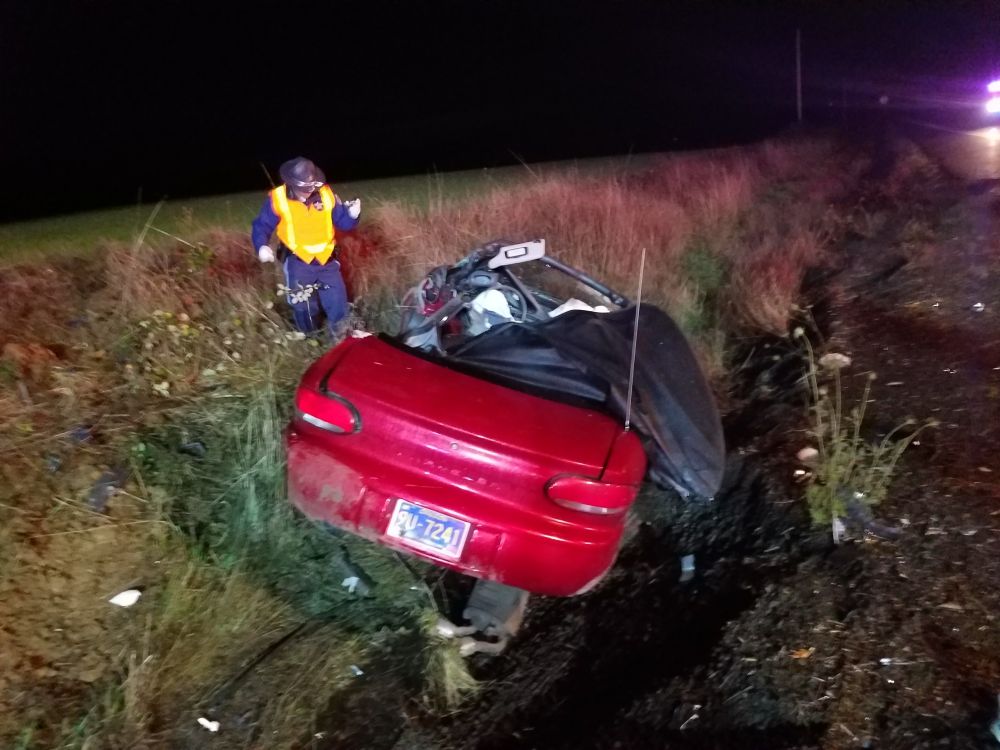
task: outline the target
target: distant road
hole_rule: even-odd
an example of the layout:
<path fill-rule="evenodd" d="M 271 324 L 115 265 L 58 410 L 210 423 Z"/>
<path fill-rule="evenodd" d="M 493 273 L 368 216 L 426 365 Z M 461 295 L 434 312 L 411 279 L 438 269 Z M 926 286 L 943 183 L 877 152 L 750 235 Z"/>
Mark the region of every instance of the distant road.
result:
<path fill-rule="evenodd" d="M 994 127 L 982 122 L 980 127 L 969 129 L 956 128 L 928 121 L 911 120 L 913 135 L 947 170 L 964 179 L 971 181 L 993 180 L 1000 179 L 1000 120 Z"/>

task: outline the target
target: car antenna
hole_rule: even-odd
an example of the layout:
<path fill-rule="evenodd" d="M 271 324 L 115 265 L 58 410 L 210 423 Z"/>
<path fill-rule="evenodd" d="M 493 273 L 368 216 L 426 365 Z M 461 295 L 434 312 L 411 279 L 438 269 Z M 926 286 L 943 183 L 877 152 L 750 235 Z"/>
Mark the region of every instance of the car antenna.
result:
<path fill-rule="evenodd" d="M 630 420 L 634 379 L 634 374 L 637 344 L 637 340 L 639 320 L 639 314 L 641 306 L 644 266 L 646 250 L 643 246 L 641 254 L 637 295 L 635 309 L 635 318 L 633 328 L 632 344 L 626 405 L 625 423 L 624 427 L 626 431 L 630 431 Z"/>

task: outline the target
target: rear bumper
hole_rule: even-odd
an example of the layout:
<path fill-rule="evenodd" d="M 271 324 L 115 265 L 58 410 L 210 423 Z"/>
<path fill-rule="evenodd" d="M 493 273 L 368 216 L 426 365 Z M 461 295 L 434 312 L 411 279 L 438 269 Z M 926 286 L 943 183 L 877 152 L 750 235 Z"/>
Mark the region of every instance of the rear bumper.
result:
<path fill-rule="evenodd" d="M 389 481 L 376 472 L 377 459 L 367 463 L 355 456 L 338 456 L 325 444 L 310 435 L 291 427 L 286 431 L 288 495 L 291 502 L 308 517 L 474 577 L 492 580 L 539 594 L 567 596 L 586 591 L 605 575 L 615 560 L 624 526 L 624 516 L 598 519 L 581 512 L 579 525 L 557 518 L 518 519 L 507 524 L 490 498 L 457 486 L 442 485 L 418 476 L 409 481 Z M 453 560 L 419 549 L 385 533 L 398 498 L 470 523 L 471 529 L 459 559 Z"/>

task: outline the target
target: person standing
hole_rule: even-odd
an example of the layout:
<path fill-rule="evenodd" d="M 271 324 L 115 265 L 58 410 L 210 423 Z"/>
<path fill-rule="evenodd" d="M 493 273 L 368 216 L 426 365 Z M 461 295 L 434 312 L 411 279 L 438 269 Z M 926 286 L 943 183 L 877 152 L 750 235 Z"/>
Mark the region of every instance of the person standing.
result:
<path fill-rule="evenodd" d="M 283 184 L 270 191 L 252 225 L 251 238 L 259 260 L 263 263 L 281 261 L 295 326 L 301 333 L 312 334 L 319 330 L 324 316 L 329 332 L 333 335 L 336 325 L 348 315 L 348 303 L 336 241 L 337 231 L 349 231 L 358 224 L 361 209 L 360 198 L 343 202 L 326 182 L 325 175 L 311 160 L 297 156 L 281 165 L 279 172 Z M 275 233 L 280 243 L 276 254 L 270 244 Z"/>

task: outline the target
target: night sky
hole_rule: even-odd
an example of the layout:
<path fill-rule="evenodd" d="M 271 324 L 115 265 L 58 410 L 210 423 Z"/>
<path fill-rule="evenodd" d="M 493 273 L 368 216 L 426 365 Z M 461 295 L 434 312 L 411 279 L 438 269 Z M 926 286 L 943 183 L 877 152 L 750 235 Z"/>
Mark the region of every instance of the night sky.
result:
<path fill-rule="evenodd" d="M 835 109 L 844 103 L 863 110 L 885 88 L 906 103 L 936 106 L 972 99 L 1000 62 L 1000 3 L 848 3 L 488 2 L 346 2 L 278 3 L 261 8 L 245 3 L 91 2 L 6 4 L 0 14 L 1 164 L 6 178 L 0 220 L 170 197 L 267 188 L 262 163 L 273 172 L 285 158 L 301 154 L 320 162 L 332 181 L 549 159 L 717 145 L 746 141 L 781 131 L 794 120 L 794 33 L 802 28 L 808 121 L 836 121 Z"/>

